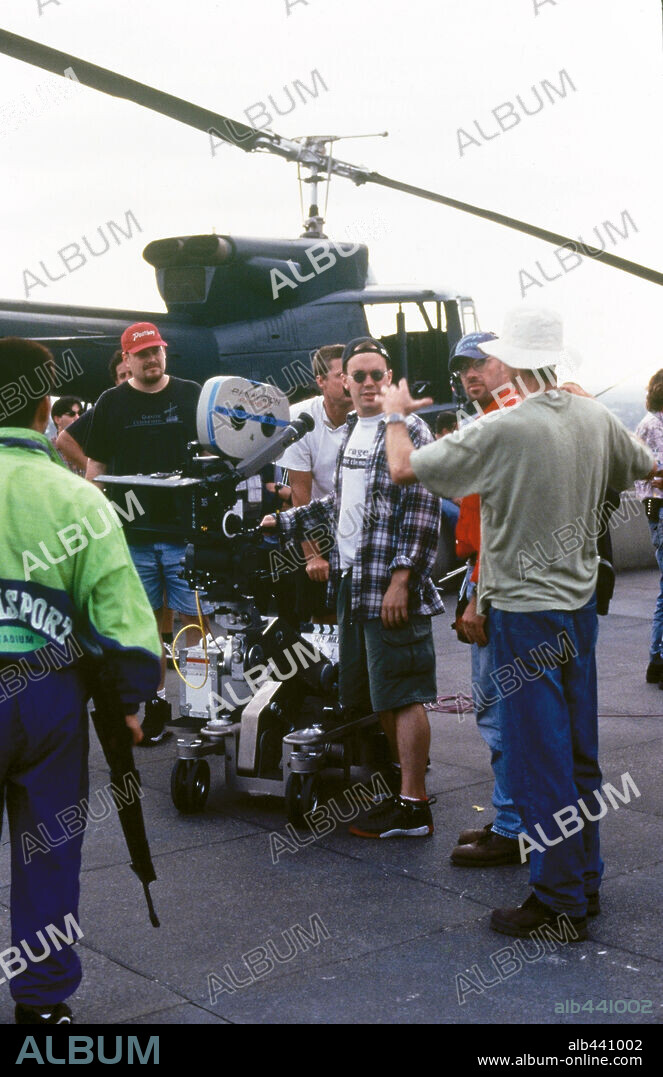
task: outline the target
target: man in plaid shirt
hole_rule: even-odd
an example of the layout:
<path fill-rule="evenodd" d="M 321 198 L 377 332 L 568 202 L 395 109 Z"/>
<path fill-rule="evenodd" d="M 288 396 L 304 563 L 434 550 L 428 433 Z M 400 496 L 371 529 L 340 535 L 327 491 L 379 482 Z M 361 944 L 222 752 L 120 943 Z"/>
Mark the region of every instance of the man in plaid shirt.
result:
<path fill-rule="evenodd" d="M 358 818 L 349 831 L 363 837 L 428 836 L 434 829 L 424 783 L 431 732 L 423 703 L 433 701 L 437 694 L 431 617 L 444 609 L 430 576 L 436 556 L 440 521 L 440 501 L 420 484 L 400 488 L 390 479 L 385 450 L 385 425 L 381 402 L 381 388 L 390 384 L 392 375 L 389 354 L 379 341 L 361 337 L 347 344 L 343 353 L 344 381 L 356 410 L 349 415 L 336 466 L 333 494 L 279 515 L 281 534 L 324 545 L 330 561 L 314 556 L 307 564 L 308 575 L 315 580 L 328 579 L 328 600 L 337 602 L 340 656 L 339 685 L 341 702 L 346 709 L 359 713 L 378 712 L 400 775 L 400 793 Z M 408 429 L 417 447 L 434 440 L 426 424 L 414 415 L 408 421 Z M 275 517 L 266 517 L 262 526 L 275 527 Z"/>

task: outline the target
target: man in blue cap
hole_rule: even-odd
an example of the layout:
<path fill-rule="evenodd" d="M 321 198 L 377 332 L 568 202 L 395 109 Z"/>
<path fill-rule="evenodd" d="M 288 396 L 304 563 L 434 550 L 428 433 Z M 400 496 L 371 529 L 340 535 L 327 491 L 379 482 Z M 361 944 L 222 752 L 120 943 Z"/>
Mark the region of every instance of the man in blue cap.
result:
<path fill-rule="evenodd" d="M 472 693 L 478 729 L 489 749 L 494 777 L 493 803 L 497 817 L 482 829 L 463 830 L 451 855 L 451 863 L 460 867 L 486 867 L 521 863 L 518 834 L 524 828 L 508 787 L 499 718 L 499 695 L 491 678 L 496 669 L 493 642 L 485 633 L 485 616 L 478 614 L 476 589 L 479 576 L 480 530 L 480 499 L 478 494 L 470 494 L 462 499 L 456 532 L 458 553 L 471 559 L 466 587 L 467 607 L 456 627 L 460 638 L 471 644 Z M 476 408 L 476 416 L 468 415 L 466 422 L 496 411 L 500 406 L 515 404 L 517 399 L 508 371 L 500 360 L 482 350 L 478 345 L 487 345 L 497 337 L 491 331 L 465 335 L 455 347 L 449 366 L 450 374 L 460 382 L 464 396 Z"/>

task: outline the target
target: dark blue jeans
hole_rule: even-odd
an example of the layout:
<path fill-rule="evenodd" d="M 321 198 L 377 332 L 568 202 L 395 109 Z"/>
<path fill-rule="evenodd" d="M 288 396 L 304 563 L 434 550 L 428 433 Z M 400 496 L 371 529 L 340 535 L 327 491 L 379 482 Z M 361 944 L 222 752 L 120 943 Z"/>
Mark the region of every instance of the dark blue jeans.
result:
<path fill-rule="evenodd" d="M 530 880 L 537 897 L 556 911 L 584 917 L 588 895 L 598 891 L 604 867 L 600 858 L 598 822 L 589 821 L 577 804 L 581 797 L 589 814 L 599 814 L 600 803 L 593 794 L 600 789 L 601 773 L 598 762 L 598 732 L 595 648 L 598 631 L 595 598 L 576 611 L 552 610 L 528 613 L 515 613 L 490 609 L 489 626 L 495 649 L 495 665 L 513 667 L 515 691 L 504 693 L 500 703 L 505 760 L 510 791 L 530 837 L 545 851 L 531 850 Z M 572 822 L 576 812 L 582 825 Z"/>
<path fill-rule="evenodd" d="M 649 521 L 650 534 L 661 576 L 659 592 L 656 603 L 652 625 L 650 648 L 650 659 L 663 658 L 663 513 L 657 522 Z"/>

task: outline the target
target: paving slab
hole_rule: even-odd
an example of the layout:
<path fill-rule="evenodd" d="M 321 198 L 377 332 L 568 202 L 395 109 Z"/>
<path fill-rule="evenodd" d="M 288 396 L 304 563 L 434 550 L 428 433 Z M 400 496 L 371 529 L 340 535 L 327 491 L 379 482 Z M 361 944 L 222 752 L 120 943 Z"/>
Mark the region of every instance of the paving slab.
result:
<path fill-rule="evenodd" d="M 270 938 L 281 957 L 289 954 L 288 933 L 298 925 L 315 937 L 318 919 L 325 938 L 296 954 L 300 965 L 338 958 L 351 959 L 359 954 L 437 929 L 441 922 L 450 924 L 478 918 L 483 910 L 471 902 L 462 902 L 415 879 L 404 880 L 381 905 L 390 876 L 384 869 L 341 856 L 316 846 L 273 866 L 265 837 L 248 836 L 237 841 L 156 857 L 159 882 L 153 888 L 162 925 L 157 933 L 139 916 L 129 914 L 135 903 L 113 871 L 95 872 L 83 878 L 81 917 L 88 943 L 117 961 L 127 960 L 151 978 L 197 1002 L 205 1000 L 209 973 L 221 975 L 228 964 L 241 980 L 248 975 L 243 955 L 268 944 Z M 273 977 L 283 975 L 290 962 L 276 960 Z"/>
<path fill-rule="evenodd" d="M 660 1015 L 660 968 L 655 961 L 642 961 L 634 972 L 627 954 L 595 942 L 552 944 L 556 951 L 550 952 L 543 942 L 527 944 L 523 951 L 532 958 L 542 949 L 544 955 L 530 962 L 522 957 L 523 949 L 512 947 L 512 940 L 489 931 L 486 918 L 478 923 L 453 927 L 356 957 L 354 961 L 339 961 L 299 970 L 278 982 L 270 976 L 233 994 L 225 992 L 217 998 L 213 1011 L 236 1023 L 248 1023 L 451 1024 L 585 1024 L 606 1023 L 605 1013 L 555 1014 L 555 1005 L 566 1001 L 637 1000 L 651 1003 L 651 1012 L 607 1015 L 610 1022 L 617 1024 L 653 1023 Z M 490 1041 L 487 1035 L 481 1039 L 482 1049 Z"/>

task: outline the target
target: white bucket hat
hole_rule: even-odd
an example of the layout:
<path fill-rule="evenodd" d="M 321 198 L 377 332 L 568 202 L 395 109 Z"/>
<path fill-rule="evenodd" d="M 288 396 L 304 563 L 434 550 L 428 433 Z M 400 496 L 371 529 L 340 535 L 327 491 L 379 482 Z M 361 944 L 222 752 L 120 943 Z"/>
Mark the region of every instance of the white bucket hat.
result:
<path fill-rule="evenodd" d="M 494 356 L 511 367 L 531 370 L 557 366 L 568 356 L 563 347 L 563 326 L 561 316 L 556 312 L 548 309 L 533 307 L 528 305 L 515 308 L 506 314 L 503 331 L 496 340 L 477 345 L 480 349 L 488 355 Z"/>

